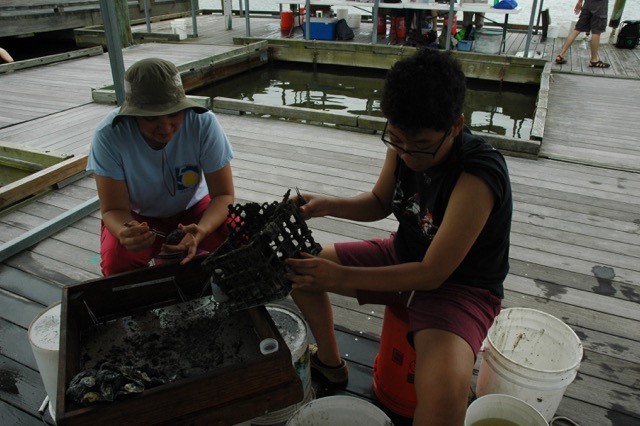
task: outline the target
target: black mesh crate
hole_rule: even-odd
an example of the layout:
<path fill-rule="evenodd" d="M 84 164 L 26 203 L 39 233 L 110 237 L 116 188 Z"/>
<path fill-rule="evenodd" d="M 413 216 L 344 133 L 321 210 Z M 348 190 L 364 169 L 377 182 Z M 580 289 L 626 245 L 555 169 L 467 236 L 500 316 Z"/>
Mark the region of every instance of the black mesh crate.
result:
<path fill-rule="evenodd" d="M 300 251 L 316 255 L 321 251 L 320 245 L 315 242 L 310 230 L 298 212 L 296 204 L 290 200 L 288 191 L 282 202 L 237 204 L 229 208 L 230 233 L 225 242 L 203 262 L 203 268 L 209 273 L 211 283 L 217 285 L 229 299 L 220 303 L 222 307 L 234 311 L 261 305 L 286 297 L 291 292 L 291 284 L 286 276 L 290 271 L 283 261 L 287 258 L 299 256 Z"/>

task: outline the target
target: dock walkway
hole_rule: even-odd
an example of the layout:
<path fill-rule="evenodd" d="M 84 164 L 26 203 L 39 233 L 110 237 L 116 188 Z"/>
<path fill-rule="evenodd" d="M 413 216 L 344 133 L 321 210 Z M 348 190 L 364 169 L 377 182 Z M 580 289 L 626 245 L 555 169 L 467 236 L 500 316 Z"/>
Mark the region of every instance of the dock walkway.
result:
<path fill-rule="evenodd" d="M 511 271 L 505 283 L 505 306 L 537 308 L 561 319 L 574 329 L 584 344 L 585 354 L 577 378 L 568 388 L 557 413 L 583 425 L 640 425 L 640 166 L 637 139 L 632 133 L 640 108 L 638 61 L 637 49 L 599 77 L 593 69 L 580 69 L 581 61 L 570 61 L 569 67 L 553 65 L 545 132 L 539 159 L 507 158 L 514 190 L 514 213 L 511 240 Z M 286 121 L 218 114 L 237 154 L 233 164 L 238 202 L 279 200 L 287 189 L 298 186 L 301 191 L 348 196 L 371 188 L 385 152 L 378 136 Z M 46 395 L 26 335 L 31 320 L 48 305 L 60 300 L 62 287 L 99 277 L 99 212 L 93 212 L 40 242 L 4 260 L 0 266 L 0 424 L 41 425 L 37 410 Z M 90 89 L 110 80 L 109 61 L 105 54 L 0 75 L 0 141 L 79 156 L 87 152 L 95 125 L 112 107 L 91 103 Z M 351 300 L 332 296 L 342 352 L 353 371 L 347 392 L 372 399 L 371 374 L 383 317 L 383 306 L 359 306 Z M 0 216 L 0 243 L 10 244 L 36 228 L 47 225 L 97 195 L 92 177 L 83 177 Z M 235 18 L 233 31 L 225 31 L 221 16 L 209 15 L 199 17 L 199 37 L 179 44 L 145 44 L 124 49 L 125 66 L 147 56 L 162 56 L 179 64 L 233 48 L 231 37 L 244 37 L 243 19 Z M 315 237 L 320 243 L 381 237 L 396 227 L 393 218 L 363 225 L 327 217 L 309 221 Z M 252 20 L 253 37 L 279 33 L 277 19 L 264 18 Z M 508 37 L 508 55 L 521 50 L 515 34 Z M 550 61 L 553 49 L 536 41 L 532 49 L 544 51 Z M 619 52 L 606 45 L 603 51 L 608 60 Z M 363 23 L 358 35 L 366 38 L 367 24 Z"/>

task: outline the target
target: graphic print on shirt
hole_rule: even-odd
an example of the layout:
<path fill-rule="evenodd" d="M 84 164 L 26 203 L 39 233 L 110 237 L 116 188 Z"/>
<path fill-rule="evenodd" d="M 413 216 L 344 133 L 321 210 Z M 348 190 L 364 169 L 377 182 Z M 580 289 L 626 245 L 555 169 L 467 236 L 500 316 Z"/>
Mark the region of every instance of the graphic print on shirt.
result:
<path fill-rule="evenodd" d="M 432 212 L 427 207 L 422 213 L 420 205 L 420 194 L 416 192 L 411 196 L 405 198 L 403 189 L 402 189 L 400 181 L 397 181 L 394 193 L 393 205 L 395 210 L 403 213 L 401 214 L 410 219 L 411 222 L 415 223 L 427 240 L 431 241 L 435 235 L 438 229 L 438 226 L 434 224 Z"/>
<path fill-rule="evenodd" d="M 187 189 L 192 188 L 198 185 L 200 180 L 200 168 L 196 165 L 183 165 L 185 166 L 175 168 L 178 190 L 183 190 Z"/>

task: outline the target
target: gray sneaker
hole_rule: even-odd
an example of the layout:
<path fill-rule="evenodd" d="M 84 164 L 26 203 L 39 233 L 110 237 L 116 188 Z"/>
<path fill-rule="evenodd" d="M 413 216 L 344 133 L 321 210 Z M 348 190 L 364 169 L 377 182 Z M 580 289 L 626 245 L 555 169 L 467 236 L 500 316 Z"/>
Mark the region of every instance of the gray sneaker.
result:
<path fill-rule="evenodd" d="M 317 344 L 309 344 L 310 366 L 312 378 L 327 385 L 334 387 L 345 388 L 348 382 L 348 367 L 343 358 L 341 361 L 341 365 L 334 367 L 325 366 L 318 358 L 317 353 L 318 349 Z"/>

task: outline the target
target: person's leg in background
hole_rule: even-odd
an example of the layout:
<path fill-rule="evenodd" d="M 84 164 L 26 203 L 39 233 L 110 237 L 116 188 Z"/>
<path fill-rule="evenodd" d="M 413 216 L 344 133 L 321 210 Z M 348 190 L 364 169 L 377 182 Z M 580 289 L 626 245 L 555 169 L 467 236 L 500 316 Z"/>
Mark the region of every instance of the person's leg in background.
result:
<path fill-rule="evenodd" d="M 575 29 L 574 28 L 565 41 L 560 52 L 558 54 L 555 59 L 556 64 L 563 64 L 567 62 L 566 57 L 565 59 L 566 54 L 574 40 L 575 40 L 582 31 Z"/>
<path fill-rule="evenodd" d="M 484 26 L 485 14 L 483 13 L 475 13 L 475 23 L 474 21 L 476 31 L 480 30 Z"/>
<path fill-rule="evenodd" d="M 606 27 L 608 11 L 607 7 L 608 3 L 607 1 L 595 2 L 594 7 L 591 13 L 590 28 L 591 33 L 590 50 L 590 67 L 601 68 L 607 68 L 611 65 L 602 61 L 599 56 L 599 47 L 602 33 L 606 31 Z"/>

